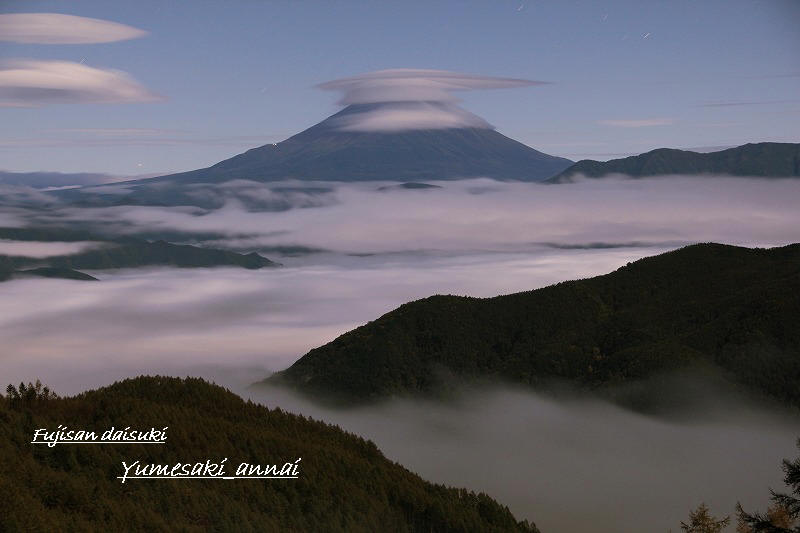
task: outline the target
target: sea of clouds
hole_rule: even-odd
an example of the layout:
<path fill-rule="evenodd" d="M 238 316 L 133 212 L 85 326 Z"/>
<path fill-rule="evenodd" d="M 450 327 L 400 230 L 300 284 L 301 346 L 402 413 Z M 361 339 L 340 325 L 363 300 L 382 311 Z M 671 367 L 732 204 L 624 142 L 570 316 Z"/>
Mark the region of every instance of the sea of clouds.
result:
<path fill-rule="evenodd" d="M 563 185 L 497 182 L 489 179 L 437 182 L 439 189 L 381 189 L 385 184 L 259 184 L 241 181 L 203 188 L 224 195 L 220 208 L 135 206 L 76 207 L 40 192 L 29 195 L 14 189 L 27 203 L 0 209 L 3 225 L 75 227 L 113 234 L 183 235 L 187 242 L 261 253 L 286 265 L 274 270 L 156 268 L 92 272 L 101 282 L 24 278 L 0 284 L 0 337 L 3 341 L 0 374 L 8 383 L 40 379 L 61 394 L 71 394 L 139 374 L 200 375 L 268 404 L 313 415 L 375 440 L 388 457 L 431 480 L 483 490 L 548 531 L 676 531 L 690 508 L 705 500 L 717 514 L 730 514 L 737 499 L 751 507 L 765 507 L 768 486 L 780 487 L 779 459 L 793 455 L 794 440 L 800 433 L 797 416 L 752 401 L 735 391 L 710 385 L 684 409 L 695 416 L 666 417 L 636 413 L 607 401 L 578 395 L 558 398 L 512 388 L 467 390 L 456 400 L 443 403 L 403 400 L 352 410 L 330 410 L 278 389 L 250 390 L 247 385 L 289 365 L 309 350 L 404 303 L 436 293 L 487 296 L 537 288 L 560 281 L 606 273 L 637 259 L 691 243 L 710 241 L 749 246 L 775 246 L 800 241 L 800 181 L 697 176 L 639 180 L 585 180 Z M 3 243 L 7 247 L 43 254 L 76 244 Z M 241 195 L 284 202 L 280 210 L 255 210 Z"/>

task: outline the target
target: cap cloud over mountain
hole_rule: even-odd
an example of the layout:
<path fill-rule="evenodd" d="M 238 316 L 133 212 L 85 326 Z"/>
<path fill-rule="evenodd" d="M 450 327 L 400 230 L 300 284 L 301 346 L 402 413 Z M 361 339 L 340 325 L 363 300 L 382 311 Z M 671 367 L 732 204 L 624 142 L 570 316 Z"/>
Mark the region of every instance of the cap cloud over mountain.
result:
<path fill-rule="evenodd" d="M 320 84 L 321 89 L 343 91 L 343 98 L 338 102 L 346 107 L 323 121 L 279 143 L 258 147 L 204 169 L 165 176 L 154 182 L 217 182 L 237 179 L 272 181 L 289 179 L 347 181 L 456 179 L 483 176 L 506 180 L 541 181 L 569 167 L 570 160 L 545 154 L 498 133 L 487 121 L 458 106 L 452 92 L 468 90 L 520 87 L 547 83 L 537 81 L 469 75 L 445 71 L 398 69 L 376 72 Z"/>

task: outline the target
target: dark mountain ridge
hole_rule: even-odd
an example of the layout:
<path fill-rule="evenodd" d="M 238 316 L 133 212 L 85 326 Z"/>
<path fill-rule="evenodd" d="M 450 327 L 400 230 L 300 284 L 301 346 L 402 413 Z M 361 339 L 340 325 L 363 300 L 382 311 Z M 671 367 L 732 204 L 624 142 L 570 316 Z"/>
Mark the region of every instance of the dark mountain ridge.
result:
<path fill-rule="evenodd" d="M 557 175 L 547 180 L 548 184 L 568 182 L 579 175 L 590 178 L 597 178 L 612 174 L 620 174 L 638 178 L 662 175 L 690 175 L 707 174 L 741 176 L 778 177 L 800 177 L 800 143 L 751 143 L 717 152 L 703 153 L 675 149 L 661 148 L 639 155 L 602 162 L 591 160 L 581 160 Z"/>
<path fill-rule="evenodd" d="M 699 244 L 631 263 L 610 274 L 588 279 L 565 282 L 532 291 L 485 299 L 454 296 L 434 296 L 406 304 L 304 355 L 289 368 L 270 377 L 267 382 L 290 385 L 304 391 L 350 402 L 363 402 L 391 395 L 435 392 L 444 386 L 443 374 L 469 380 L 490 378 L 535 386 L 557 378 L 591 388 L 635 381 L 702 362 L 721 369 L 743 385 L 800 406 L 800 265 L 800 244 L 764 250 L 714 244 Z"/>
<path fill-rule="evenodd" d="M 46 266 L 29 269 L 19 270 L 12 271 L 11 275 L 15 277 L 24 277 L 29 276 L 49 278 L 69 279 L 81 281 L 98 281 L 98 279 L 90 275 L 72 269 L 61 267 L 51 267 Z M 1 278 L 6 273 L 0 273 Z"/>
<path fill-rule="evenodd" d="M 65 242 L 88 241 L 98 242 L 99 247 L 72 254 L 40 258 L 0 255 L 0 282 L 9 279 L 16 274 L 86 280 L 96 279 L 75 269 L 97 270 L 151 266 L 169 266 L 183 268 L 226 266 L 236 266 L 249 269 L 259 269 L 281 265 L 254 252 L 245 254 L 225 250 L 170 243 L 163 240 L 150 241 L 132 237 L 100 237 L 87 232 L 46 228 L 0 228 L 0 238 L 20 241 Z"/>

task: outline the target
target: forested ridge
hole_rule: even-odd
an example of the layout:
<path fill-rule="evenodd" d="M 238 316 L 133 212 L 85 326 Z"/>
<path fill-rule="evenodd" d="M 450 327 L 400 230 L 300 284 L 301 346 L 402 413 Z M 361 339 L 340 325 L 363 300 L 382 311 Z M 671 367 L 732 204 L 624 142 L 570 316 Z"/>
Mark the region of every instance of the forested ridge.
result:
<path fill-rule="evenodd" d="M 0 531 L 421 531 L 537 531 L 535 527 L 515 520 L 508 509 L 485 495 L 429 483 L 383 456 L 373 443 L 327 424 L 246 401 L 224 389 L 195 378 L 155 377 L 129 379 L 73 397 L 59 398 L 36 386 L 9 387 L 7 396 L 0 398 Z M 261 480 L 129 480 L 123 485 L 117 477 L 124 472 L 121 462 L 163 463 L 217 461 L 227 456 L 231 475 L 237 463 L 275 464 L 302 458 L 299 479 Z M 147 429 L 168 427 L 166 444 L 31 445 L 36 428 L 56 429 L 58 425 L 101 432 L 111 427 Z"/>
<path fill-rule="evenodd" d="M 267 380 L 349 401 L 361 402 L 389 395 L 437 391 L 452 374 L 461 378 L 493 378 L 533 385 L 557 378 L 592 387 L 640 379 L 702 361 L 718 368 L 750 387 L 800 406 L 800 244 L 770 249 L 752 249 L 711 243 L 694 245 L 631 263 L 608 275 L 562 283 L 532 291 L 484 299 L 441 294 L 409 303 L 306 354 L 286 370 Z"/>
<path fill-rule="evenodd" d="M 96 242 L 97 247 L 76 253 L 48 257 L 39 259 L 29 257 L 0 255 L 0 282 L 9 279 L 16 274 L 22 274 L 73 279 L 95 279 L 77 270 L 96 270 L 153 266 L 170 266 L 182 268 L 199 267 L 234 266 L 250 269 L 258 269 L 266 267 L 276 267 L 281 265 L 255 253 L 243 254 L 231 251 L 190 245 L 169 243 L 163 240 L 150 241 L 129 236 L 115 237 L 98 236 L 87 232 L 52 228 L 0 228 L 0 238 L 16 241 L 68 242 L 85 241 Z"/>
<path fill-rule="evenodd" d="M 800 144 L 794 143 L 751 143 L 715 152 L 701 153 L 677 149 L 661 148 L 634 156 L 602 162 L 591 160 L 581 160 L 554 177 L 547 179 L 548 183 L 561 183 L 570 181 L 577 176 L 597 178 L 607 175 L 620 174 L 636 178 L 664 175 L 721 175 L 767 177 L 773 178 L 800 177 Z"/>

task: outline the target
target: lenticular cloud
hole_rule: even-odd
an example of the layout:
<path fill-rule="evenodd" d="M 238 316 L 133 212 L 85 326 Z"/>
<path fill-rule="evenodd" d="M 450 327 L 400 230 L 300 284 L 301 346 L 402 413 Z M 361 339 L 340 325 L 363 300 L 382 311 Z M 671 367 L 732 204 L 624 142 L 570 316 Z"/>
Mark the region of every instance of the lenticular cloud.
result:
<path fill-rule="evenodd" d="M 0 63 L 0 107 L 33 107 L 50 104 L 67 103 L 122 103 L 158 101 L 160 97 L 143 86 L 127 74 L 121 71 L 91 67 L 87 65 L 69 61 L 53 60 L 10 60 Z"/>
<path fill-rule="evenodd" d="M 321 89 L 339 91 L 344 93 L 338 103 L 345 106 L 364 107 L 362 111 L 347 115 L 340 120 L 339 128 L 348 131 L 394 131 L 420 129 L 437 129 L 470 127 L 491 128 L 491 124 L 456 105 L 455 91 L 508 88 L 546 84 L 547 82 L 521 79 L 492 77 L 437 70 L 413 69 L 389 69 L 331 81 L 318 85 Z"/>
<path fill-rule="evenodd" d="M 52 44 L 83 44 L 115 42 L 138 38 L 147 35 L 146 31 L 126 25 L 106 20 L 56 13 L 16 13 L 12 14 L 0 14 L 0 41 L 6 41 L 19 43 Z"/>
<path fill-rule="evenodd" d="M 456 101 L 451 91 L 485 89 L 510 88 L 545 84 L 548 82 L 520 79 L 491 77 L 440 70 L 414 69 L 387 69 L 331 81 L 318 85 L 320 89 L 341 91 L 345 94 L 338 102 L 342 105 L 410 101 L 445 102 Z"/>

